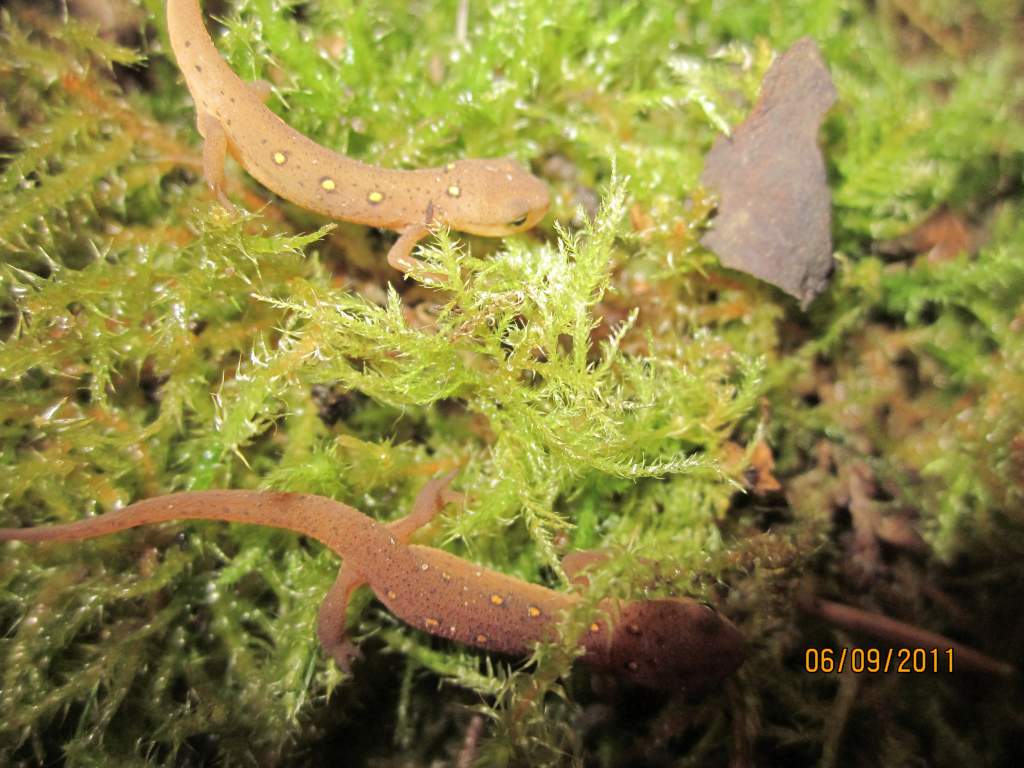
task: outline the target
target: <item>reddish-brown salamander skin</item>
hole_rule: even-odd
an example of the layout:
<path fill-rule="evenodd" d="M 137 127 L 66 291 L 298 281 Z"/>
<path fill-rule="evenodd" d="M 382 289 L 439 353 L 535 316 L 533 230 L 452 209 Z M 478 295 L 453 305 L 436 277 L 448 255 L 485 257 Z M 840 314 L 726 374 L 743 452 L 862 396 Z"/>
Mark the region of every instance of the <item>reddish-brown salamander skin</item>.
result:
<path fill-rule="evenodd" d="M 369 165 L 323 147 L 287 125 L 263 103 L 272 92 L 269 82 L 243 82 L 220 56 L 204 24 L 199 0 L 167 0 L 167 24 L 172 49 L 196 107 L 198 132 L 204 137 L 203 168 L 208 184 L 222 202 L 230 206 L 225 191 L 224 165 L 227 153 L 233 155 L 246 170 L 264 186 L 303 208 L 340 220 L 397 230 L 401 235 L 388 253 L 389 264 L 405 273 L 418 261 L 410 254 L 416 243 L 440 225 L 484 236 L 501 237 L 532 228 L 544 217 L 550 203 L 546 184 L 508 158 L 462 159 L 438 168 L 395 170 Z"/>
<path fill-rule="evenodd" d="M 0 540 L 46 541 L 94 538 L 141 525 L 181 519 L 223 520 L 283 528 L 310 536 L 327 545 L 345 560 L 320 609 L 317 634 L 322 644 L 345 671 L 357 652 L 345 636 L 346 605 L 353 590 L 366 583 L 393 614 L 412 626 L 438 636 L 480 648 L 513 655 L 528 655 L 538 641 L 555 639 L 558 623 L 580 598 L 495 572 L 432 547 L 407 544 L 413 532 L 431 520 L 452 497 L 446 488 L 451 476 L 427 482 L 408 517 L 384 525 L 337 501 L 315 495 L 237 490 L 183 492 L 145 500 L 108 514 L 68 524 L 24 529 L 0 529 Z M 603 616 L 592 623 L 583 640 L 585 663 L 614 672 L 638 684 L 655 689 L 705 689 L 734 671 L 743 660 L 743 639 L 733 624 L 706 605 L 685 597 L 602 605 L 615 619 L 611 631 Z"/>

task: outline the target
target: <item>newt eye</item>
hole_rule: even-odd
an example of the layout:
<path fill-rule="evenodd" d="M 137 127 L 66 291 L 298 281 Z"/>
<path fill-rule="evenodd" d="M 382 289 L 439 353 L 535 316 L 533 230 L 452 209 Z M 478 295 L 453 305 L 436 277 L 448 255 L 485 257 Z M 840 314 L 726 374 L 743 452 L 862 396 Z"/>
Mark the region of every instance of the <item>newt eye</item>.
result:
<path fill-rule="evenodd" d="M 718 612 L 715 606 L 711 604 L 711 603 L 707 601 L 702 600 L 698 602 L 713 614 L 717 614 Z"/>
<path fill-rule="evenodd" d="M 511 221 L 510 225 L 514 227 L 519 227 L 523 225 L 526 221 L 528 217 L 528 214 L 523 214 L 523 215 Z"/>

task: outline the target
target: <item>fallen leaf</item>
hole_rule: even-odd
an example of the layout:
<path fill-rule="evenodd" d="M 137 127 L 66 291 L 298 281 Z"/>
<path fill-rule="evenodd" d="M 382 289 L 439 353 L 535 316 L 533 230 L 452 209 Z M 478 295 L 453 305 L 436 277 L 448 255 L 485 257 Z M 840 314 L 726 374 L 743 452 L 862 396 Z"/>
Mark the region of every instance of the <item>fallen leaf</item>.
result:
<path fill-rule="evenodd" d="M 805 309 L 826 286 L 834 265 L 831 238 L 831 200 L 826 181 L 824 161 L 816 139 L 822 119 L 836 99 L 835 88 L 814 40 L 803 37 L 776 61 L 766 74 L 760 97 L 749 117 L 735 129 L 731 137 L 719 137 L 707 156 L 701 182 L 719 195 L 718 213 L 702 243 L 716 253 L 723 264 L 769 282 L 797 298 Z"/>

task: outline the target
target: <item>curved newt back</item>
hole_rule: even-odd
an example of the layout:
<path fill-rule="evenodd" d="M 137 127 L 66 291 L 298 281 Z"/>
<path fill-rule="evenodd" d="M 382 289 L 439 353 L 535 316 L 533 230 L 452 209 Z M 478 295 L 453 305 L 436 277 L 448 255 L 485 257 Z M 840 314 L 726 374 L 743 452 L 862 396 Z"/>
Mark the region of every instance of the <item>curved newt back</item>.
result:
<path fill-rule="evenodd" d="M 438 549 L 411 544 L 408 548 L 415 561 L 410 571 L 380 569 L 366 577 L 378 598 L 396 615 L 414 627 L 442 637 L 486 649 L 514 655 L 529 654 L 537 641 L 553 639 L 556 622 L 576 598 L 480 566 Z"/>

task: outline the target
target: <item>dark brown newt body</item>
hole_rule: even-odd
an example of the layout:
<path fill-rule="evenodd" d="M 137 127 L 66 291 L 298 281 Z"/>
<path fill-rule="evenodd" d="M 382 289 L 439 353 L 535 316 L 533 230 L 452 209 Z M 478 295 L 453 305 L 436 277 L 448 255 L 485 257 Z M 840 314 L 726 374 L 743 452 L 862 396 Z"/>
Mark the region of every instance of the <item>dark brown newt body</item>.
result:
<path fill-rule="evenodd" d="M 406 623 L 435 635 L 488 650 L 514 655 L 528 655 L 537 642 L 556 639 L 557 623 L 581 598 L 535 585 L 476 565 L 441 550 L 407 543 L 411 535 L 439 512 L 446 500 L 448 478 L 429 482 L 419 496 L 411 515 L 385 526 L 340 502 L 318 496 L 288 493 L 233 490 L 178 493 L 141 501 L 116 512 L 68 524 L 28 529 L 0 529 L 0 540 L 46 541 L 92 538 L 147 524 L 180 519 L 224 520 L 284 528 L 316 538 L 344 558 L 342 569 L 319 610 L 318 639 L 344 670 L 356 652 L 344 634 L 347 601 L 355 588 L 367 583 L 385 606 Z M 743 660 L 743 640 L 736 627 L 709 607 L 685 597 L 602 605 L 615 619 L 611 628 L 603 617 L 594 621 L 583 639 L 584 661 L 648 687 L 662 689 L 703 689 L 731 673 Z"/>

